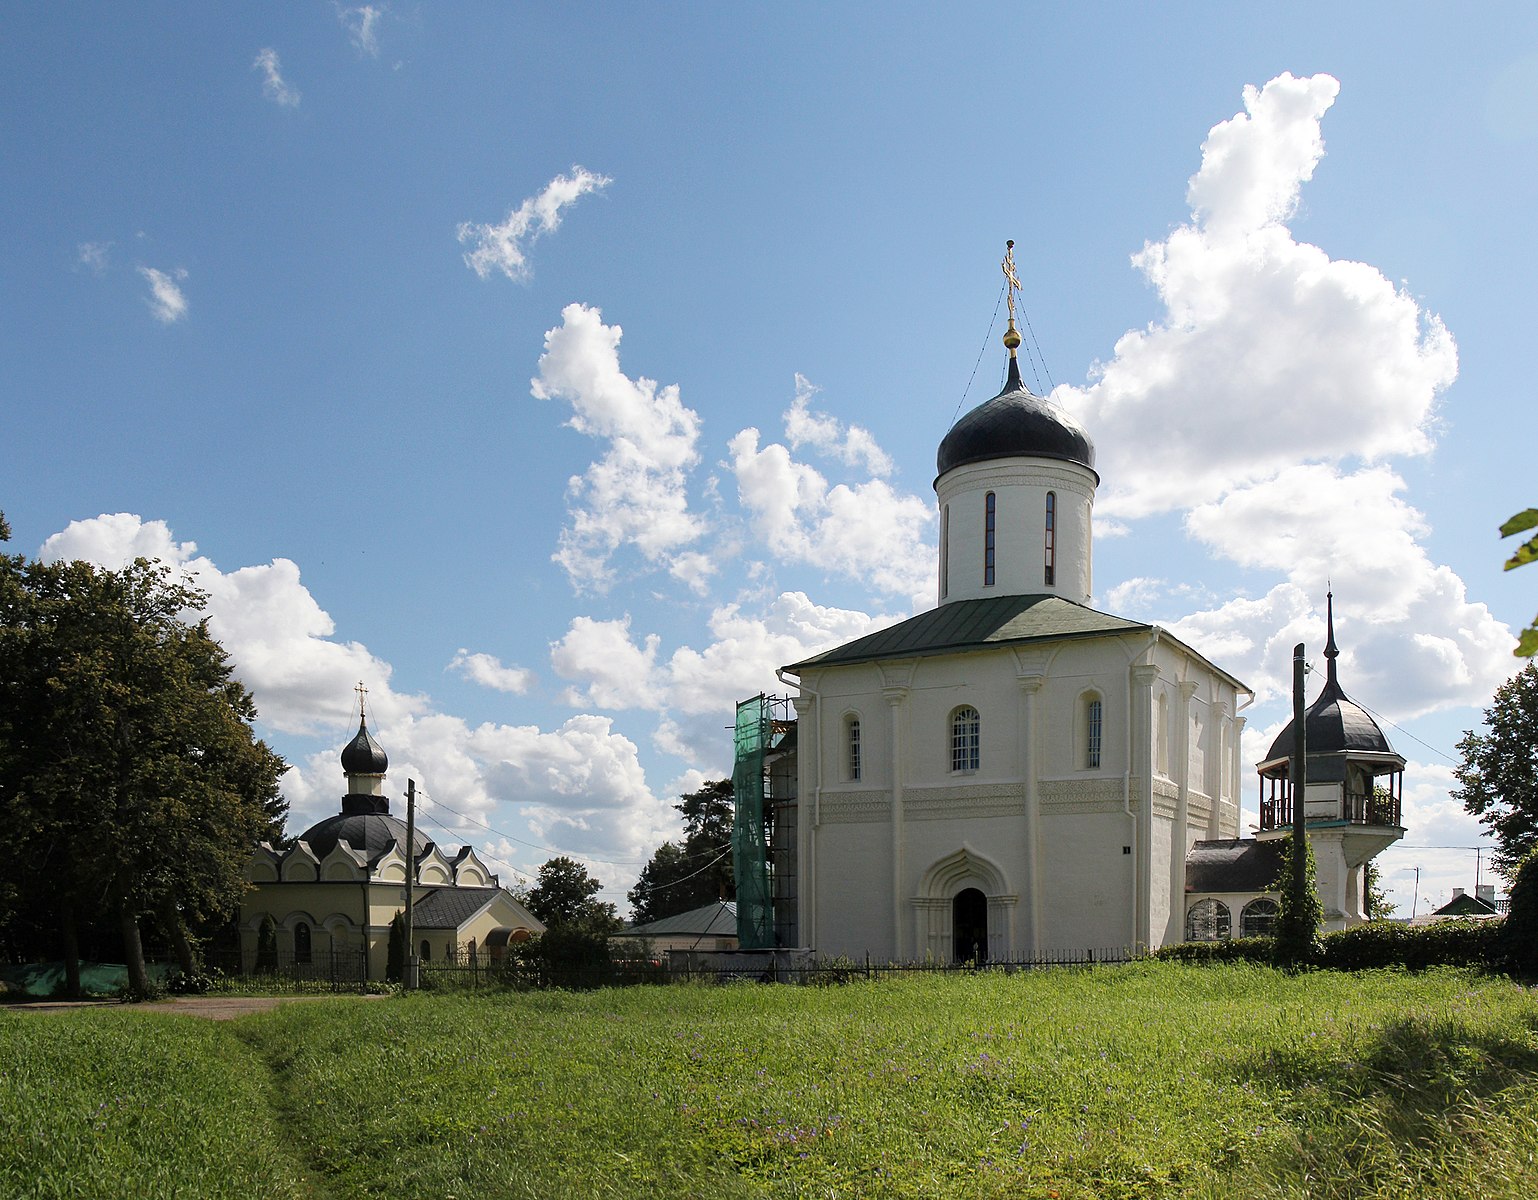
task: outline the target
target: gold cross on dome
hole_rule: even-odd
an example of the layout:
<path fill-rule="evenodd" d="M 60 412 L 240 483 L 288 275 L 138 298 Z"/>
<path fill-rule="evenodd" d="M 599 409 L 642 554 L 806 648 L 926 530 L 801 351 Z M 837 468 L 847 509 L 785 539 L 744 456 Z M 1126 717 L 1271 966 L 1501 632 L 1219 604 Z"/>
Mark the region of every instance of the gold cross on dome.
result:
<path fill-rule="evenodd" d="M 1008 292 L 1007 297 L 1009 318 L 1012 323 L 1015 316 L 1015 297 L 1021 287 L 1016 271 L 1013 256 L 1014 240 L 1008 240 L 1006 244 L 1006 255 L 1001 264 L 1003 272 L 1008 284 Z"/>
<path fill-rule="evenodd" d="M 358 694 L 360 706 L 360 721 L 367 715 L 365 709 L 367 689 L 361 679 L 353 690 Z"/>

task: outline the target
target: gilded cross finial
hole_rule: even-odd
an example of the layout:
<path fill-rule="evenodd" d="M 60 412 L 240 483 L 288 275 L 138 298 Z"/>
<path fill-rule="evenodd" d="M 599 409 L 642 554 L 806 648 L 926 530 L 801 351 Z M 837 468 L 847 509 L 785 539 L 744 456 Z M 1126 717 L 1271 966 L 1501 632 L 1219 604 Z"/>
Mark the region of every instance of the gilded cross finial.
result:
<path fill-rule="evenodd" d="M 360 707 L 360 722 L 366 719 L 366 695 L 368 690 L 361 679 L 353 690 L 358 694 Z"/>
<path fill-rule="evenodd" d="M 1016 357 L 1016 352 L 1022 340 L 1015 323 L 1015 297 L 1021 286 L 1017 275 L 1013 258 L 1013 239 L 1006 241 L 1006 254 L 1001 264 L 1007 285 L 1008 327 L 1002 341 L 1009 351 L 1011 358 Z"/>

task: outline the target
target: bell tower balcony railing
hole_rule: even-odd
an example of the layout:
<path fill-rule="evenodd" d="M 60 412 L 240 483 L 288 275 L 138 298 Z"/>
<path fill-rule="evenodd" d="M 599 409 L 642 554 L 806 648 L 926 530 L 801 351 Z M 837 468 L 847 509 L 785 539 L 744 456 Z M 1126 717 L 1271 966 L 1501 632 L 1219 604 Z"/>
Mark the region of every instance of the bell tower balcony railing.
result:
<path fill-rule="evenodd" d="M 1390 777 L 1390 787 L 1369 792 L 1346 792 L 1337 800 L 1315 798 L 1306 802 L 1305 819 L 1311 822 L 1344 822 L 1355 825 L 1387 827 L 1401 827 L 1402 802 L 1397 788 L 1398 773 Z M 1293 820 L 1291 789 L 1285 778 L 1271 780 L 1272 792 L 1260 798 L 1260 831 L 1291 828 Z"/>

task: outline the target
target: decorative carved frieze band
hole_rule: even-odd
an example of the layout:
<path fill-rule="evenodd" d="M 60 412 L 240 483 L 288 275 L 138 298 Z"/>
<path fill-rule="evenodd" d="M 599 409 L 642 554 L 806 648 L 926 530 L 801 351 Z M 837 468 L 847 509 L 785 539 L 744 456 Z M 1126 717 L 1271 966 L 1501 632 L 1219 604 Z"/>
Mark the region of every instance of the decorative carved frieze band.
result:
<path fill-rule="evenodd" d="M 822 823 L 849 823 L 884 822 L 890 820 L 891 798 L 889 791 L 856 791 L 825 791 L 821 798 L 820 807 Z"/>
<path fill-rule="evenodd" d="M 1103 812 L 1121 808 L 1124 801 L 1120 779 L 1072 779 L 1043 781 L 1039 786 L 1039 801 L 1044 814 L 1066 814 Z"/>
<path fill-rule="evenodd" d="M 905 818 L 916 820 L 933 820 L 963 817 L 1017 816 L 1023 813 L 1023 785 L 1017 784 L 986 784 L 910 789 L 905 793 L 903 809 Z"/>

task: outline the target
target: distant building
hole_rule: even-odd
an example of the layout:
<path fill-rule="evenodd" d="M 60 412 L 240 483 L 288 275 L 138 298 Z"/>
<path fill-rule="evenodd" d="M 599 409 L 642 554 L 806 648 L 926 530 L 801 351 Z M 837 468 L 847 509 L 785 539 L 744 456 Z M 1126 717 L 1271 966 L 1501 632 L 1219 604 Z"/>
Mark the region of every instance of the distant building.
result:
<path fill-rule="evenodd" d="M 634 950 L 637 956 L 644 949 L 657 957 L 674 950 L 693 951 L 715 951 L 734 950 L 738 948 L 737 909 L 735 902 L 719 901 L 685 912 L 642 924 L 629 926 L 610 936 L 609 943 L 617 952 L 628 953 L 627 947 Z"/>
<path fill-rule="evenodd" d="M 404 909 L 408 872 L 414 880 L 413 917 L 415 950 L 425 963 L 462 955 L 487 960 L 500 956 L 507 944 L 544 932 L 544 927 L 498 880 L 467 844 L 448 854 L 417 830 L 408 862 L 406 823 L 393 815 L 383 789 L 388 760 L 360 713 L 360 728 L 339 756 L 348 786 L 339 812 L 311 826 L 286 850 L 264 842 L 253 851 L 245 872 L 252 886 L 241 906 L 240 927 L 243 970 L 257 969 L 263 924 L 272 921 L 277 961 L 286 968 L 310 968 L 318 974 L 362 971 L 370 979 L 384 978 L 386 968 L 391 918 Z"/>

